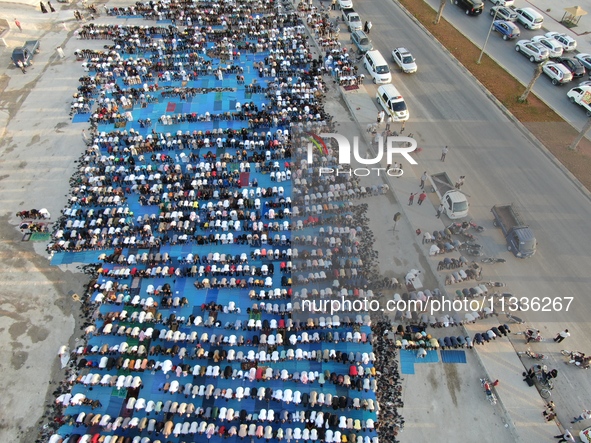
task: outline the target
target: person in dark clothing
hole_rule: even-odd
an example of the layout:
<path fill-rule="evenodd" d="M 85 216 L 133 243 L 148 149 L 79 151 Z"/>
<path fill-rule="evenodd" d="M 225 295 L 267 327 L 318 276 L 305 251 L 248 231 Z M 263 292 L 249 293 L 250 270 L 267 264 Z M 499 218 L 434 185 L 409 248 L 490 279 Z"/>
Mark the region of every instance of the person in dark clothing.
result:
<path fill-rule="evenodd" d="M 49 8 L 52 13 L 56 11 L 55 10 L 51 4 L 49 0 L 47 3 L 48 3 Z"/>
<path fill-rule="evenodd" d="M 47 14 L 45 13 L 49 13 L 48 12 L 43 2 L 40 2 L 40 6 L 42 13 Z"/>

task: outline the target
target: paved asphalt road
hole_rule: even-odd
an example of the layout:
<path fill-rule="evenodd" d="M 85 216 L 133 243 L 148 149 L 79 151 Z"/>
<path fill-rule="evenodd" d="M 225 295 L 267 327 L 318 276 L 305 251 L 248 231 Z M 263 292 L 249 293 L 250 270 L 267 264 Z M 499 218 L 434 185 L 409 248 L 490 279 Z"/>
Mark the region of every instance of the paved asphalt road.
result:
<path fill-rule="evenodd" d="M 522 35 L 517 39 L 510 41 L 504 41 L 499 34 L 493 31 L 486 46 L 486 53 L 526 86 L 531 79 L 535 65 L 528 60 L 524 55 L 515 51 L 515 43 L 521 39 L 530 39 L 534 36 L 544 34 L 548 30 L 526 30 L 523 26 L 518 25 Z M 579 129 L 583 128 L 586 118 L 584 110 L 579 106 L 570 103 L 566 95 L 569 89 L 575 86 L 581 81 L 589 79 L 587 75 L 568 84 L 555 87 L 544 73 L 538 80 L 533 89 L 536 94 L 567 121 Z M 480 16 L 473 17 L 466 15 L 463 9 L 453 4 L 447 4 L 444 10 L 444 17 L 479 47 L 483 46 L 493 18 L 489 15 L 492 4 L 489 0 L 485 0 L 485 12 Z M 516 7 L 532 6 L 523 0 L 519 0 L 514 3 Z M 561 26 L 554 23 L 548 23 L 544 26 L 552 26 L 553 31 L 559 31 Z M 438 7 L 440 0 L 426 0 L 434 7 Z M 564 54 L 572 57 L 575 53 L 571 52 Z"/>
<path fill-rule="evenodd" d="M 467 175 L 465 190 L 470 196 L 471 207 L 470 216 L 488 229 L 478 237 L 488 255 L 505 257 L 508 264 L 487 268 L 486 273 L 494 279 L 506 282 L 510 291 L 519 296 L 534 297 L 550 297 L 571 296 L 575 298 L 569 312 L 534 313 L 528 312 L 519 314 L 549 337 L 567 326 L 573 335 L 568 344 L 557 345 L 552 342 L 536 344 L 536 350 L 553 355 L 548 364 L 556 363 L 561 370 L 564 365 L 558 351 L 563 347 L 580 348 L 584 352 L 591 353 L 591 346 L 583 338 L 588 334 L 591 310 L 587 302 L 591 278 L 588 271 L 590 267 L 591 239 L 588 230 L 591 208 L 589 199 L 553 162 L 547 154 L 528 139 L 454 62 L 393 3 L 380 3 L 358 0 L 354 6 L 364 20 L 371 20 L 374 25 L 370 36 L 376 49 L 386 56 L 394 46 L 407 46 L 417 58 L 419 72 L 414 75 L 393 74 L 393 82 L 403 94 L 409 107 L 411 117 L 406 126 L 408 132 L 413 132 L 424 150 L 414 171 L 417 178 L 425 169 L 432 173 L 447 171 L 453 179 L 461 175 Z M 493 227 L 490 209 L 494 204 L 515 202 L 525 220 L 532 227 L 539 243 L 538 253 L 528 261 L 514 258 L 506 249 L 501 231 Z M 591 393 L 591 383 L 582 371 L 565 368 L 557 386 L 570 385 L 568 389 L 555 391 L 556 398 L 569 394 L 564 403 L 575 409 L 583 406 L 584 400 L 578 401 L 573 387 L 582 393 Z M 443 144 L 451 146 L 446 163 L 439 162 L 440 149 Z M 519 60 L 528 67 L 529 61 Z M 343 38 L 348 39 L 347 33 L 343 31 Z M 368 85 L 369 92 L 376 88 Z"/>

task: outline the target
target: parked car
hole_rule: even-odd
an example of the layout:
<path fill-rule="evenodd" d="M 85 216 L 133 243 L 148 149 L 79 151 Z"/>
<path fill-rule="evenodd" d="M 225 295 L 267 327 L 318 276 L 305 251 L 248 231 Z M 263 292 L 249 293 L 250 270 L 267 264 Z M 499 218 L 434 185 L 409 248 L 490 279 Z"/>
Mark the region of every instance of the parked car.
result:
<path fill-rule="evenodd" d="M 574 78 L 579 78 L 584 76 L 586 72 L 584 65 L 577 59 L 565 57 L 559 57 L 554 60 L 558 63 L 565 65 L 573 75 Z"/>
<path fill-rule="evenodd" d="M 352 0 L 338 0 L 338 3 L 339 9 L 352 8 L 353 8 L 353 4 Z"/>
<path fill-rule="evenodd" d="M 515 9 L 515 11 L 518 16 L 517 21 L 527 29 L 539 29 L 542 27 L 544 20 L 543 16 L 540 13 L 529 7 L 521 8 Z"/>
<path fill-rule="evenodd" d="M 571 89 L 567 94 L 567 96 L 571 102 L 579 105 L 584 108 L 588 117 L 591 117 L 591 87 L 589 84 L 591 82 L 582 82 L 579 86 Z M 584 85 L 583 83 L 588 83 Z"/>
<path fill-rule="evenodd" d="M 511 8 L 503 6 L 493 6 L 490 11 L 490 15 L 494 17 L 496 13 L 497 19 L 509 21 L 514 22 L 516 21 L 518 16 Z"/>
<path fill-rule="evenodd" d="M 563 52 L 563 46 L 556 40 L 552 38 L 549 38 L 543 35 L 539 36 L 535 36 L 530 40 L 541 44 L 548 48 L 550 54 L 549 57 L 554 58 L 562 56 Z"/>
<path fill-rule="evenodd" d="M 575 58 L 581 62 L 585 68 L 589 71 L 591 71 L 591 54 L 584 53 L 580 53 L 575 55 Z"/>
<path fill-rule="evenodd" d="M 509 7 L 514 5 L 514 0 L 490 0 L 494 5 L 503 6 Z"/>
<path fill-rule="evenodd" d="M 544 64 L 542 69 L 544 74 L 546 74 L 551 80 L 553 85 L 560 85 L 572 81 L 573 77 L 571 72 L 564 64 L 558 63 L 549 62 L 549 63 Z"/>
<path fill-rule="evenodd" d="M 351 33 L 351 40 L 353 44 L 357 47 L 360 53 L 365 53 L 373 49 L 372 43 L 368 36 L 362 30 L 358 30 Z"/>
<path fill-rule="evenodd" d="M 549 32 L 544 35 L 547 37 L 556 39 L 563 47 L 565 52 L 573 51 L 577 48 L 577 41 L 573 38 L 565 34 L 557 32 Z"/>
<path fill-rule="evenodd" d="M 393 60 L 400 68 L 404 73 L 413 73 L 417 71 L 417 66 L 414 58 L 410 52 L 405 48 L 401 47 L 393 50 L 392 55 Z"/>
<path fill-rule="evenodd" d="M 516 51 L 521 53 L 529 58 L 530 62 L 540 62 L 549 59 L 549 51 L 545 46 L 540 43 L 533 42 L 529 40 L 519 40 L 516 45 Z"/>
<path fill-rule="evenodd" d="M 494 20 L 493 23 L 493 30 L 500 33 L 504 40 L 513 39 L 520 36 L 520 31 L 518 27 L 513 22 L 502 20 Z"/>
<path fill-rule="evenodd" d="M 480 0 L 454 0 L 454 3 L 465 10 L 466 15 L 478 15 L 482 13 L 484 9 L 484 3 Z"/>

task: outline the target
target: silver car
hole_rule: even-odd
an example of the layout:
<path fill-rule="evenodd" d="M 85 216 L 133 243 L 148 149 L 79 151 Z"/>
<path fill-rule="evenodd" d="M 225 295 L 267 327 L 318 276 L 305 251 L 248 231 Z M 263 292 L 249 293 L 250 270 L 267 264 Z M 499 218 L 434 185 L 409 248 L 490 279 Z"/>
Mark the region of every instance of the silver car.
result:
<path fill-rule="evenodd" d="M 363 54 L 373 49 L 373 46 L 368 36 L 362 30 L 358 30 L 351 33 L 351 42 L 357 47 L 359 52 Z"/>
<path fill-rule="evenodd" d="M 404 47 L 400 47 L 393 50 L 392 55 L 393 60 L 400 68 L 404 73 L 416 73 L 417 69 L 416 61 L 410 52 Z"/>
<path fill-rule="evenodd" d="M 549 51 L 545 46 L 540 43 L 533 42 L 529 40 L 519 40 L 516 45 L 516 51 L 521 53 L 529 58 L 530 62 L 540 62 L 549 59 Z"/>
<path fill-rule="evenodd" d="M 563 56 L 563 47 L 557 40 L 541 35 L 543 36 L 535 36 L 531 38 L 532 42 L 536 42 L 541 44 L 545 46 L 549 50 L 550 58 L 555 58 Z"/>
<path fill-rule="evenodd" d="M 580 61 L 587 70 L 591 72 L 591 54 L 585 53 L 579 53 L 575 55 L 575 58 Z"/>
<path fill-rule="evenodd" d="M 496 13 L 496 19 L 500 20 L 504 20 L 513 22 L 517 21 L 518 16 L 514 11 L 508 7 L 504 6 L 493 6 L 490 11 L 490 15 L 494 17 Z"/>

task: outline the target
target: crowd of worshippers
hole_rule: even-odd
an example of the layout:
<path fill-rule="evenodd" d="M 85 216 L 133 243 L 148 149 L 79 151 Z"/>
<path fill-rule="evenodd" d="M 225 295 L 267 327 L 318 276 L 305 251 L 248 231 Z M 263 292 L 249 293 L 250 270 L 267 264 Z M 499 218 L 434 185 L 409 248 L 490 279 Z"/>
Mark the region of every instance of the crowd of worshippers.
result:
<path fill-rule="evenodd" d="M 306 57 L 295 37 L 292 30 L 282 36 L 282 43 L 251 47 L 274 53 L 256 66 L 261 77 L 271 76 L 275 56 L 282 71 L 266 85 L 256 82 L 244 86 L 265 96 L 266 107 L 285 108 L 285 122 L 299 122 L 288 127 L 267 128 L 272 119 L 236 133 L 155 133 L 144 137 L 132 132 L 97 133 L 84 156 L 68 208 L 58 226 L 57 250 L 79 250 L 116 245 L 115 256 L 106 259 L 91 298 L 101 307 L 99 320 L 86 330 L 87 343 L 76 350 L 78 373 L 69 380 L 73 386 L 128 389 L 125 417 L 77 415 L 57 418 L 60 423 L 95 425 L 107 432 L 126 430 L 155 432 L 168 437 L 192 434 L 211 436 L 340 442 L 376 443 L 384 412 L 393 427 L 390 405 L 380 406 L 366 393 L 378 390 L 375 366 L 381 358 L 370 351 L 373 335 L 362 332 L 372 321 L 361 316 L 293 318 L 299 300 L 291 300 L 290 287 L 274 288 L 267 284 L 272 262 L 286 275 L 294 268 L 309 269 L 328 263 L 334 286 L 346 290 L 354 268 L 364 275 L 374 266 L 364 205 L 353 206 L 350 200 L 366 194 L 355 177 L 317 177 L 318 166 L 335 164 L 334 150 L 315 156 L 315 165 L 307 165 L 305 149 L 297 142 L 297 161 L 291 159 L 294 149 L 293 131 L 331 129 L 322 123 L 322 107 L 314 108 L 324 92 L 322 59 L 308 60 L 312 69 L 305 72 L 280 52 L 292 50 L 290 57 Z M 202 304 L 200 312 L 185 316 L 175 314 L 177 309 L 187 308 L 188 298 L 175 295 L 176 269 L 190 269 L 193 277 L 217 269 L 215 278 L 236 278 L 240 264 L 256 271 L 253 279 L 265 282 L 249 299 L 248 320 L 235 319 L 241 308 L 232 302 L 224 305 L 214 303 Z M 207 42 L 221 43 L 224 48 L 242 34 L 275 42 L 280 34 L 264 27 L 300 26 L 296 14 L 255 19 L 248 26 L 227 16 L 207 24 L 223 29 L 197 30 Z M 132 47 L 150 43 L 153 57 L 165 57 L 168 52 L 190 52 L 175 26 L 158 32 L 165 43 L 153 45 L 157 32 L 137 30 L 139 44 L 118 27 L 90 29 L 94 39 L 109 33 L 122 52 L 138 52 Z M 174 259 L 133 253 L 128 248 L 138 248 L 138 243 L 158 249 L 161 245 L 196 240 L 198 245 L 220 245 L 242 237 L 253 250 L 241 257 L 213 252 Z M 110 263 L 121 263 L 121 256 L 129 264 L 169 279 L 169 286 L 147 286 L 146 294 L 132 296 L 127 280 L 119 279 Z M 136 371 L 154 370 L 172 377 L 156 388 L 176 397 L 161 402 L 141 397 L 140 392 L 144 382 L 140 374 L 123 376 L 96 372 L 118 368 Z M 200 21 L 192 2 L 152 3 L 123 9 L 155 18 L 174 9 L 176 22 Z M 215 399 L 257 398 L 271 402 L 265 409 L 246 411 L 189 401 L 188 397 Z M 294 190 L 278 185 L 260 189 L 255 176 L 244 190 L 236 172 L 274 173 L 277 182 L 294 174 Z M 279 389 L 262 386 L 215 388 L 211 379 L 240 379 L 246 382 L 281 380 L 287 385 Z M 271 230 L 286 231 L 293 228 L 288 221 L 273 220 L 281 214 L 293 216 L 296 230 L 303 218 L 300 253 L 290 247 L 289 235 L 270 236 Z M 157 216 L 134 214 L 125 203 L 129 197 L 157 207 Z M 79 405 L 88 400 L 85 394 L 66 394 L 57 398 L 60 406 Z M 335 396 L 322 392 L 322 385 L 329 383 L 348 388 L 346 395 Z M 339 364 L 334 370 L 307 371 L 306 361 Z M 348 341 L 350 346 L 367 346 L 367 352 L 339 352 L 333 344 Z M 238 2 L 241 12 L 252 14 L 248 8 L 266 10 L 270 4 Z M 97 101 L 113 98 L 114 87 L 103 96 L 105 81 L 96 90 Z M 285 302 L 261 302 L 261 290 L 276 295 Z M 205 3 L 204 7 L 217 15 L 228 6 Z M 365 410 L 364 420 L 349 417 L 350 409 Z M 307 343 L 326 343 L 327 349 L 313 351 Z M 217 157 L 218 140 L 229 158 Z M 101 71 L 111 71 L 110 60 L 101 61 Z M 223 362 L 241 361 L 241 368 L 229 368 Z M 295 412 L 288 412 L 281 403 L 299 405 Z M 272 242 L 273 254 L 271 258 L 262 241 Z M 140 95 L 155 92 L 154 85 L 148 85 Z M 113 333 L 121 337 L 121 342 L 106 341 Z M 333 194 L 319 211 L 320 198 Z M 291 191 L 301 211 L 296 216 Z M 255 363 L 276 363 L 264 370 Z M 259 349 L 230 349 L 241 344 Z M 361 289 L 367 280 L 365 276 L 357 283 Z M 184 233 L 186 223 L 196 231 Z M 292 359 L 305 366 L 294 369 Z M 392 378 L 393 372 L 380 368 Z"/>
<path fill-rule="evenodd" d="M 379 435 L 382 442 L 391 443 L 396 443 L 399 441 L 396 437 L 404 428 L 405 421 L 399 410 L 404 407 L 404 403 L 402 399 L 402 393 L 401 378 L 397 359 L 393 357 L 393 342 L 388 337 L 388 333 L 391 326 L 387 318 L 382 318 L 381 320 L 373 323 L 372 330 L 375 338 L 373 342 L 373 347 L 376 358 L 374 365 L 377 376 L 377 383 L 376 398 L 380 405 Z"/>
<path fill-rule="evenodd" d="M 169 19 L 178 25 L 197 26 L 222 24 L 224 20 L 228 23 L 234 23 L 236 19 L 244 21 L 256 14 L 271 14 L 276 13 L 275 4 L 269 1 L 249 2 L 234 2 L 230 4 L 205 2 L 197 8 L 193 1 L 160 1 L 138 2 L 128 7 L 116 7 L 108 9 L 108 15 L 117 16 L 131 16 L 140 15 L 149 20 L 162 20 Z"/>

